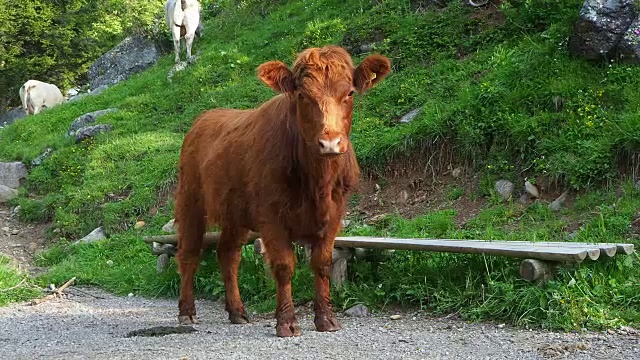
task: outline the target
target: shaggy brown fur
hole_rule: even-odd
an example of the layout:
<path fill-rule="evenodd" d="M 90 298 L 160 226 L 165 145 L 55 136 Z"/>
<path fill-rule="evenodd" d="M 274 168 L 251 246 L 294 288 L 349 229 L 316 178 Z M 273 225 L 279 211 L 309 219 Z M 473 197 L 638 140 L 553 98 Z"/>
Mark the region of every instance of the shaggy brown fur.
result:
<path fill-rule="evenodd" d="M 221 237 L 217 247 L 217 254 L 226 291 L 226 307 L 231 323 L 244 323 L 248 321 L 238 288 L 238 269 L 242 245 L 246 243 L 249 231 L 259 231 L 266 247 L 268 260 L 277 284 L 276 332 L 280 336 L 300 335 L 300 327 L 295 317 L 291 294 L 291 283 L 295 262 L 292 241 L 300 241 L 312 246 L 311 264 L 315 274 L 315 323 L 317 331 L 334 331 L 341 328 L 332 310 L 329 288 L 329 276 L 334 239 L 338 232 L 348 196 L 359 180 L 360 172 L 349 138 L 352 123 L 353 89 L 363 93 L 385 77 L 390 70 L 390 62 L 385 56 L 371 55 L 355 70 L 349 54 L 338 46 L 308 49 L 299 54 L 292 71 L 282 62 L 272 61 L 262 64 L 258 69 L 258 77 L 273 89 L 282 93 L 253 110 L 214 109 L 199 115 L 184 141 L 179 164 L 180 170 L 175 216 L 179 225 L 178 260 L 182 280 L 179 304 L 179 318 L 182 323 L 195 322 L 195 306 L 193 296 L 193 276 L 198 266 L 203 234 L 207 226 L 218 224 L 221 228 Z"/>

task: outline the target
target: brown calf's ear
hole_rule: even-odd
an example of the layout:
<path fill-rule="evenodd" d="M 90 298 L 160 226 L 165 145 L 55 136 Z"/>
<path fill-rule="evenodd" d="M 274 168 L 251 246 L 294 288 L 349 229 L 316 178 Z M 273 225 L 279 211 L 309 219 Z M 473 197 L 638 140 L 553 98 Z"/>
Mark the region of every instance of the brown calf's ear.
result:
<path fill-rule="evenodd" d="M 388 58 L 380 55 L 371 55 L 364 60 L 355 70 L 354 75 L 354 86 L 358 93 L 362 94 L 371 88 L 383 79 L 391 70 L 391 63 Z"/>
<path fill-rule="evenodd" d="M 278 92 L 291 92 L 295 90 L 295 82 L 291 70 L 283 63 L 279 61 L 270 61 L 260 65 L 257 70 L 259 78 L 271 88 Z"/>

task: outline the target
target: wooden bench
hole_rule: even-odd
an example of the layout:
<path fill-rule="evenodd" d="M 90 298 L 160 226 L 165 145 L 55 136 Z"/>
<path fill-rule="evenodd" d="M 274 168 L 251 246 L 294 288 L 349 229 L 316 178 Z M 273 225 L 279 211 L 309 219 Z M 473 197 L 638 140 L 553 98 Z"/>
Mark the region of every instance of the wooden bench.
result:
<path fill-rule="evenodd" d="M 634 252 L 634 244 L 612 243 L 550 242 L 537 242 L 490 240 L 417 239 L 388 238 L 380 237 L 337 237 L 334 246 L 331 280 L 333 285 L 340 287 L 346 277 L 347 261 L 354 255 L 358 255 L 358 249 L 382 249 L 443 252 L 496 255 L 520 258 L 524 259 L 520 266 L 520 277 L 530 281 L 546 281 L 552 277 L 558 265 L 569 263 L 578 263 L 587 259 L 594 260 L 601 258 L 613 257 L 617 254 L 630 254 Z M 163 271 L 168 264 L 170 256 L 174 256 L 176 251 L 177 235 L 146 236 L 143 241 L 152 244 L 152 252 L 158 256 L 157 271 Z M 258 233 L 250 233 L 250 241 L 254 241 L 254 250 L 260 254 L 265 254 L 265 249 Z M 204 237 L 205 248 L 215 246 L 219 238 L 219 233 L 206 233 Z"/>

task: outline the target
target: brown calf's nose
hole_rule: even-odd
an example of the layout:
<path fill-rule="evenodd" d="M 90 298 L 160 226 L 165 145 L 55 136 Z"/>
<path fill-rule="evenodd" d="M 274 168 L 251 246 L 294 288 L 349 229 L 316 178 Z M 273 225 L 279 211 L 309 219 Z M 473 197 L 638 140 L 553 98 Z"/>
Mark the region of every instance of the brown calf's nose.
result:
<path fill-rule="evenodd" d="M 323 139 L 319 139 L 320 153 L 323 154 L 329 155 L 332 154 L 338 154 L 342 153 L 341 149 L 340 148 L 341 137 L 335 137 L 337 138 L 327 140 Z"/>

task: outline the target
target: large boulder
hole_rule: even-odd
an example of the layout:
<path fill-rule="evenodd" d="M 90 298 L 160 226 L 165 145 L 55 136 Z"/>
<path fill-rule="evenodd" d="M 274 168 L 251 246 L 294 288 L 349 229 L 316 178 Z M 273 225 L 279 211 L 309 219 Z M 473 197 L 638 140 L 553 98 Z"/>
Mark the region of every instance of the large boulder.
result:
<path fill-rule="evenodd" d="M 18 191 L 9 187 L 2 185 L 0 185 L 0 204 L 4 203 L 18 196 Z"/>
<path fill-rule="evenodd" d="M 76 143 L 78 143 L 94 136 L 100 133 L 107 132 L 112 130 L 112 126 L 109 124 L 101 124 L 97 125 L 87 126 L 81 128 L 76 131 L 75 135 L 75 139 Z"/>
<path fill-rule="evenodd" d="M 69 131 L 67 136 L 71 136 L 75 135 L 78 130 L 93 123 L 100 117 L 108 113 L 114 112 L 118 110 L 117 108 L 107 108 L 109 109 L 100 110 L 84 114 L 78 117 L 71 123 Z"/>
<path fill-rule="evenodd" d="M 622 38 L 618 47 L 620 55 L 636 62 L 640 62 L 640 13 L 639 13 L 629 27 Z"/>
<path fill-rule="evenodd" d="M 25 110 L 20 106 L 12 109 L 8 111 L 2 116 L 0 116 L 0 127 L 4 127 L 9 125 L 18 120 L 27 116 L 27 114 Z"/>
<path fill-rule="evenodd" d="M 601 60 L 616 57 L 620 52 L 619 45 L 632 24 L 637 18 L 638 14 L 635 7 L 635 0 L 585 0 L 580 13 L 580 18 L 574 26 L 569 42 L 570 51 L 574 55 L 589 60 Z"/>
<path fill-rule="evenodd" d="M 0 185 L 4 185 L 10 188 L 17 189 L 20 185 L 21 180 L 26 177 L 28 173 L 27 168 L 23 163 L 19 162 L 11 162 L 9 163 L 0 163 Z"/>
<path fill-rule="evenodd" d="M 91 89 L 95 89 L 102 86 L 110 86 L 128 78 L 134 74 L 139 72 L 154 64 L 159 58 L 161 54 L 160 50 L 154 42 L 140 35 L 134 35 L 127 38 L 96 60 L 90 67 L 88 71 L 88 75 Z"/>

